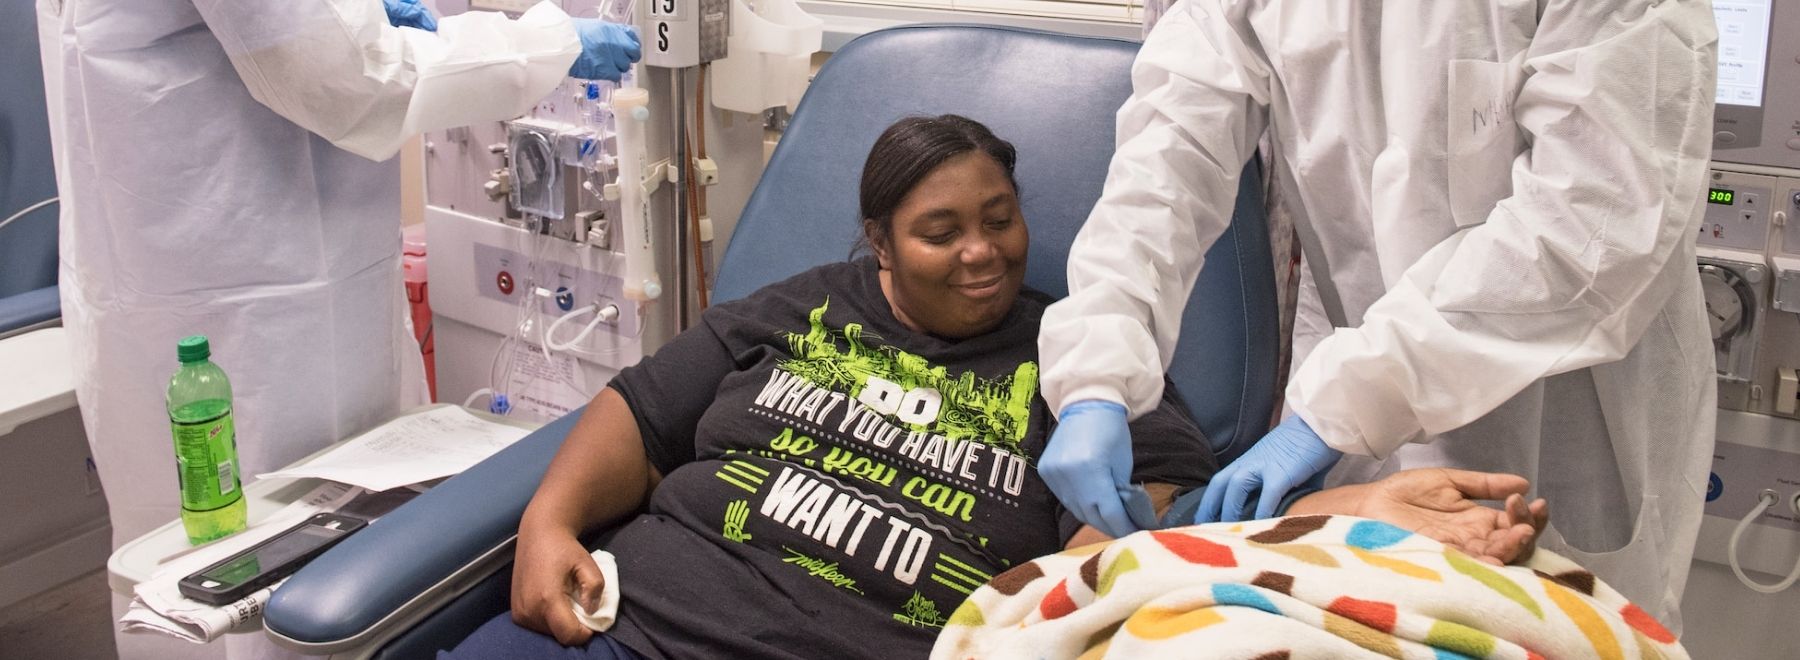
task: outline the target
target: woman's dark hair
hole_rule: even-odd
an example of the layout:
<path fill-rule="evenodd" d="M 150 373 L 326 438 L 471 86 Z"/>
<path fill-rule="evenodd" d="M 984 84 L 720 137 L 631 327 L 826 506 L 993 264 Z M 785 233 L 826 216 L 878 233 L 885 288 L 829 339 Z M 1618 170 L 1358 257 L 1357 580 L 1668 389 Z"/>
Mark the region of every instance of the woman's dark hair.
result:
<path fill-rule="evenodd" d="M 983 124 L 960 115 L 947 114 L 934 117 L 907 117 L 896 122 L 884 131 L 871 148 L 861 177 L 860 206 L 862 220 L 874 223 L 879 236 L 891 236 L 893 214 L 906 195 L 924 178 L 939 165 L 971 151 L 982 151 L 1001 166 L 1016 195 L 1019 187 L 1014 174 L 1016 151 L 1012 144 L 997 137 Z M 858 243 L 858 249 L 866 243 L 866 235 Z"/>

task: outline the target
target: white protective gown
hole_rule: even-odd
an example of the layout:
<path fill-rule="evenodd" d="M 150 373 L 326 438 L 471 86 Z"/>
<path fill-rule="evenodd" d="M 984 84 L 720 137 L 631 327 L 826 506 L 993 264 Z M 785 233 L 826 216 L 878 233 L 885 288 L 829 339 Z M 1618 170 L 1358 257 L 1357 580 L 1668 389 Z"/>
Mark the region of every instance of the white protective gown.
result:
<path fill-rule="evenodd" d="M 1138 415 L 1157 402 L 1181 314 L 1206 250 L 1228 225 L 1240 168 L 1267 131 L 1269 175 L 1310 250 L 1287 401 L 1328 443 L 1346 453 L 1333 483 L 1366 481 L 1402 468 L 1449 465 L 1522 474 L 1551 502 L 1552 526 L 1542 543 L 1581 562 L 1673 627 L 1700 520 L 1714 430 L 1713 360 L 1696 275 L 1692 234 L 1700 220 L 1710 148 L 1716 33 L 1706 0 L 1592 2 L 1585 0 L 1389 0 L 1383 3 L 1294 0 L 1182 0 L 1155 26 L 1132 70 L 1134 93 L 1118 113 L 1118 147 L 1102 197 L 1075 242 L 1068 270 L 1072 296 L 1046 313 L 1041 340 L 1044 392 L 1055 409 L 1084 398 L 1120 401 Z"/>
<path fill-rule="evenodd" d="M 390 27 L 379 0 L 38 0 L 39 25 L 62 211 L 60 275 L 63 314 L 76 354 L 78 399 L 109 505 L 115 546 L 177 518 L 179 503 L 164 389 L 176 366 L 175 341 L 189 334 L 208 335 L 215 360 L 232 379 L 241 468 L 246 477 L 281 466 L 424 401 L 419 348 L 404 328 L 405 305 L 400 268 L 399 169 L 390 159 L 408 137 L 421 131 L 509 118 L 525 112 L 564 78 L 581 45 L 566 13 L 545 2 L 515 21 L 493 12 L 444 18 L 437 33 Z M 231 646 L 233 658 L 275 655 L 257 631 L 202 648 L 138 635 L 119 635 L 121 657 L 201 657 Z"/>

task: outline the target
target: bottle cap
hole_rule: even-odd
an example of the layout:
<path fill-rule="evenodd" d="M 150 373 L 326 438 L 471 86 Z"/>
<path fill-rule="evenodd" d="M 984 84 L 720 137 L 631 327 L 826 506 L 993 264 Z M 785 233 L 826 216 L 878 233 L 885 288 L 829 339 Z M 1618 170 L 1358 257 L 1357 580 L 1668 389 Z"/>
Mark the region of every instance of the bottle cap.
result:
<path fill-rule="evenodd" d="M 178 358 L 181 363 L 188 363 L 202 361 L 210 358 L 210 349 L 208 339 L 202 335 L 194 335 L 181 339 L 178 343 Z"/>

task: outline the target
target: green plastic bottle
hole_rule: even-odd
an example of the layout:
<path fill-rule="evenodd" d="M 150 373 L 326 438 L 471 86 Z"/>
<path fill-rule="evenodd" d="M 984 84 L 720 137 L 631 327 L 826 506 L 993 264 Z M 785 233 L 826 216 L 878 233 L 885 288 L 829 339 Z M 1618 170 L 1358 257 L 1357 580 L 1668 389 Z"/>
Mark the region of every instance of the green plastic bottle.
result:
<path fill-rule="evenodd" d="M 246 505 L 242 493 L 235 440 L 230 384 L 224 372 L 210 360 L 209 341 L 203 336 L 195 335 L 179 340 L 177 353 L 181 366 L 170 380 L 166 399 L 173 432 L 182 504 L 181 518 L 190 543 L 196 545 L 232 534 L 246 527 Z"/>

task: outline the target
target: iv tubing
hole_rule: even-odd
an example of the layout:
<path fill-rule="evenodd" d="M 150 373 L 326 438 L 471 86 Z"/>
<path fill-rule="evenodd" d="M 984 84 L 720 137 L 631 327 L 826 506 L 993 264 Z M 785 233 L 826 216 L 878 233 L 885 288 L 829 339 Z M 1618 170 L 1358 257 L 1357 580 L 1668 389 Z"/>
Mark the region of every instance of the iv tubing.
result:
<path fill-rule="evenodd" d="M 1772 584 L 1764 584 L 1753 581 L 1744 571 L 1738 559 L 1738 546 L 1741 537 L 1749 525 L 1777 502 L 1778 496 L 1774 491 L 1765 489 L 1759 496 L 1759 504 L 1745 517 L 1738 522 L 1729 540 L 1728 547 L 1728 562 L 1735 575 L 1744 586 L 1759 593 L 1772 594 L 1784 591 L 1800 579 L 1800 561 L 1796 562 L 1795 568 L 1780 582 Z"/>
<path fill-rule="evenodd" d="M 496 394 L 491 388 L 480 388 L 471 393 L 465 400 L 462 405 L 465 408 L 473 408 L 473 403 L 483 396 L 490 396 Z"/>
<path fill-rule="evenodd" d="M 696 280 L 694 290 L 697 296 L 698 308 L 703 311 L 709 306 L 707 267 L 704 258 L 700 220 L 704 212 L 701 187 L 696 179 L 697 169 L 694 165 L 703 154 L 689 152 L 684 165 L 688 173 L 684 177 L 688 199 L 687 214 L 688 233 L 691 240 L 695 275 Z M 694 132 L 700 136 L 699 141 L 703 144 L 704 118 L 705 112 L 703 90 L 698 82 L 695 87 L 694 122 Z M 688 133 L 682 135 L 684 152 L 691 147 Z M 703 66 L 700 70 L 703 77 L 705 70 Z"/>
<path fill-rule="evenodd" d="M 601 324 L 618 318 L 620 311 L 614 304 L 600 309 L 597 302 L 562 315 L 547 328 L 544 338 L 545 344 L 553 350 L 560 352 L 569 351 L 582 342 Z M 592 312 L 594 317 L 576 336 L 566 342 L 558 342 L 554 338 L 559 328 L 571 318 Z"/>
<path fill-rule="evenodd" d="M 691 236 L 686 218 L 690 212 L 687 191 L 691 183 L 687 181 L 691 156 L 686 149 L 687 124 L 685 91 L 686 69 L 669 69 L 669 77 L 673 100 L 673 157 L 670 163 L 670 180 L 673 185 L 675 237 L 672 253 L 676 291 L 676 332 L 686 330 L 692 323 L 690 316 L 690 299 L 695 289 L 690 281 L 688 258 L 684 251 Z"/>
<path fill-rule="evenodd" d="M 702 160 L 708 159 L 708 151 L 706 146 L 705 117 L 709 107 L 705 101 L 706 78 L 710 68 L 710 63 L 702 63 L 699 67 L 698 80 L 696 84 L 696 140 L 697 150 L 696 157 Z M 707 305 L 716 276 L 712 237 L 702 235 L 700 247 L 700 263 L 708 270 L 701 278 L 700 289 L 703 293 L 702 301 L 702 310 Z M 707 191 L 703 186 L 699 191 L 697 209 L 702 223 L 708 224 L 706 234 L 712 234 L 708 209 Z"/>
<path fill-rule="evenodd" d="M 59 201 L 60 197 L 53 197 L 35 203 L 23 209 L 0 221 L 0 229 L 4 227 L 32 212 Z"/>

